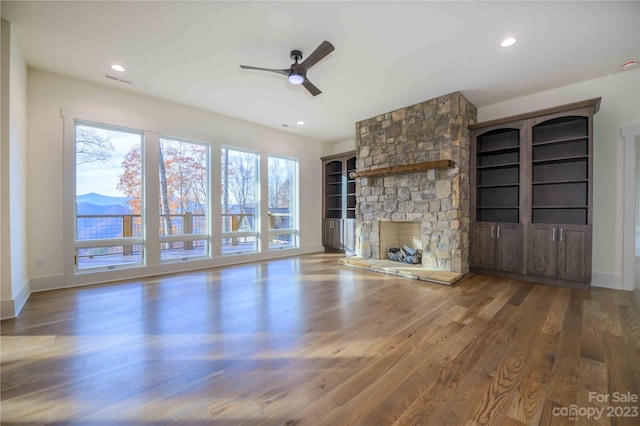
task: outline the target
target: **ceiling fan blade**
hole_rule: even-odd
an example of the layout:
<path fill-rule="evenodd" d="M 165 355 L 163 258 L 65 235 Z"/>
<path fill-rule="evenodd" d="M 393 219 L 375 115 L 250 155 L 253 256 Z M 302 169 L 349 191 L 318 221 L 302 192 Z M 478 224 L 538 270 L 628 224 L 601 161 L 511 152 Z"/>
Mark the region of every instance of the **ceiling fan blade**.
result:
<path fill-rule="evenodd" d="M 295 67 L 295 71 L 303 74 L 314 65 L 330 53 L 335 49 L 331 43 L 327 41 L 323 41 L 305 60 Z"/>
<path fill-rule="evenodd" d="M 305 78 L 302 84 L 313 96 L 316 96 L 322 93 L 318 88 L 307 79 Z"/>
<path fill-rule="evenodd" d="M 272 72 L 280 74 L 287 75 L 290 73 L 290 69 L 270 69 L 258 67 L 248 66 L 244 65 L 240 65 L 241 69 L 258 70 Z"/>

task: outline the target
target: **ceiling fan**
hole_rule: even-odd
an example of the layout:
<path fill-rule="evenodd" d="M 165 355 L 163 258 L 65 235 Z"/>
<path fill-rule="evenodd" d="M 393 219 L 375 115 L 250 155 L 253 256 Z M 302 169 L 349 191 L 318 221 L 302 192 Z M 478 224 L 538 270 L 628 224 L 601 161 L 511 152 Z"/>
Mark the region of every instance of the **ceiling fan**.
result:
<path fill-rule="evenodd" d="M 333 45 L 327 41 L 323 41 L 305 60 L 300 63 L 299 62 L 303 58 L 301 50 L 291 50 L 290 55 L 291 59 L 295 61 L 289 69 L 272 69 L 241 65 L 239 66 L 243 69 L 249 69 L 267 71 L 282 74 L 287 76 L 290 83 L 298 85 L 300 84 L 304 87 L 314 96 L 322 93 L 318 88 L 307 79 L 306 74 L 309 69 L 335 49 Z"/>

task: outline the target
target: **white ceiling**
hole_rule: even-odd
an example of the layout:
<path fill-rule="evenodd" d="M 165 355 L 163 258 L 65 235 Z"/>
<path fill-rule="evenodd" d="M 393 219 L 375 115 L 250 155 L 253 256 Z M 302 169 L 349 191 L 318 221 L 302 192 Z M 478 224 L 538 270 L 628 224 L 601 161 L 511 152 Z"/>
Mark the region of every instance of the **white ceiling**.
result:
<path fill-rule="evenodd" d="M 2 18 L 13 23 L 26 62 L 30 66 L 219 113 L 326 142 L 336 142 L 354 139 L 354 122 L 455 91 L 460 91 L 477 107 L 618 72 L 625 61 L 640 58 L 640 2 L 367 2 L 208 2 L 152 1 L 134 2 L 22 2 L 1 1 Z M 270 68 L 289 68 L 289 50 L 298 49 L 308 56 L 325 39 L 337 49 L 309 71 L 306 77 L 324 92 L 315 98 L 302 87 L 289 84 L 283 75 L 239 69 L 239 64 Z M 519 43 L 507 49 L 497 46 L 506 35 L 516 35 Z M 114 62 L 126 66 L 126 72 L 119 74 L 108 68 Z M 106 73 L 134 82 L 130 85 L 104 78 Z M 307 123 L 297 127 L 298 119 Z"/>

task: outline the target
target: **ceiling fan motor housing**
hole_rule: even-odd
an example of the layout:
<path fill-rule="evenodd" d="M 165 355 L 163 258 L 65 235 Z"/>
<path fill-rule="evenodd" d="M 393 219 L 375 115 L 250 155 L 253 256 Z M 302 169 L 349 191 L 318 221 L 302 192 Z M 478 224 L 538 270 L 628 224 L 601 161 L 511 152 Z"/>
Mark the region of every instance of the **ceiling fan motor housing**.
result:
<path fill-rule="evenodd" d="M 302 59 L 302 52 L 299 50 L 292 50 L 290 53 L 290 58 L 296 62 L 296 63 Z"/>

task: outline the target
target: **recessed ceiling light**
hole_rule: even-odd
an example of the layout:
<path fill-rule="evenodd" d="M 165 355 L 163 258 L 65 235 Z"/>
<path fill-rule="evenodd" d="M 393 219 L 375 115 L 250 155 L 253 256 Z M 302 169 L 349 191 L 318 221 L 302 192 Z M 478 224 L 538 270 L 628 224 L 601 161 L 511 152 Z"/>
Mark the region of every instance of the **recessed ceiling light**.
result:
<path fill-rule="evenodd" d="M 631 69 L 636 67 L 639 65 L 638 61 L 634 60 L 629 60 L 631 61 L 628 61 L 623 64 L 622 63 L 622 68 L 625 70 Z"/>
<path fill-rule="evenodd" d="M 300 125 L 304 125 L 305 124 L 304 121 L 297 121 L 297 124 Z"/>
<path fill-rule="evenodd" d="M 111 68 L 116 71 L 120 72 L 124 72 L 125 70 L 126 69 L 122 66 L 117 64 L 113 64 L 112 66 L 111 64 Z"/>
<path fill-rule="evenodd" d="M 513 45 L 517 42 L 517 39 L 512 37 L 511 37 L 503 40 L 500 44 L 501 47 L 509 47 Z"/>

